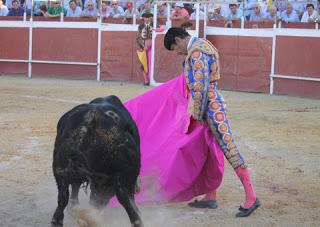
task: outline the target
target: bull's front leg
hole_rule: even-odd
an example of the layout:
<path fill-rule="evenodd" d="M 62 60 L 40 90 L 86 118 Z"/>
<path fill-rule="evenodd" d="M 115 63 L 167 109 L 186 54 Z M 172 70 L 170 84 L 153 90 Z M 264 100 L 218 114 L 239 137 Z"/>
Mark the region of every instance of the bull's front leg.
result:
<path fill-rule="evenodd" d="M 56 227 L 63 226 L 64 212 L 64 210 L 68 203 L 69 197 L 69 188 L 68 190 L 69 185 L 68 183 L 62 180 L 58 180 L 57 178 L 58 196 L 58 206 L 56 209 L 51 222 L 52 226 Z"/>

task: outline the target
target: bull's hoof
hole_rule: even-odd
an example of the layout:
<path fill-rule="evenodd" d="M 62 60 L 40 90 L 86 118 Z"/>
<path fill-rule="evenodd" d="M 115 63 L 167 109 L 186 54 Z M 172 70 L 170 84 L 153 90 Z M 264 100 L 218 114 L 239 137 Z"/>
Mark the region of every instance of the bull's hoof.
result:
<path fill-rule="evenodd" d="M 51 222 L 51 227 L 63 227 L 63 221 L 61 220 L 57 220 L 53 218 Z"/>
<path fill-rule="evenodd" d="M 141 220 L 138 220 L 136 221 L 130 225 L 133 227 L 144 227 L 144 226 Z"/>

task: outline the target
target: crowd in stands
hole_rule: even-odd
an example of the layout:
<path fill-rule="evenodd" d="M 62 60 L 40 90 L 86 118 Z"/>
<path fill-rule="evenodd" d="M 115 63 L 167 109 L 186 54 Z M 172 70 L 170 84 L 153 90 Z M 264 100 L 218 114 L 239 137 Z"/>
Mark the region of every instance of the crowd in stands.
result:
<path fill-rule="evenodd" d="M 32 14 L 35 16 L 54 17 L 58 17 L 62 14 L 66 17 L 89 17 L 96 18 L 100 16 L 108 18 L 128 18 L 136 15 L 137 18 L 146 13 L 154 13 L 154 3 L 150 0 L 138 0 L 131 2 L 112 0 L 107 1 L 103 0 L 36 0 L 0 0 L 0 16 L 23 16 L 24 12 L 28 15 Z M 226 21 L 235 20 L 239 20 L 243 17 L 247 21 L 281 20 L 285 22 L 320 22 L 320 0 L 245 0 L 241 2 L 230 0 L 229 3 L 217 4 L 214 0 L 207 5 L 207 20 L 222 20 Z M 178 2 L 172 5 L 171 11 L 169 16 L 173 19 L 195 19 L 196 15 L 195 4 Z M 166 17 L 168 12 L 166 3 L 158 4 L 158 17 Z M 201 3 L 199 16 L 201 20 L 205 19 L 205 15 L 204 11 L 205 5 Z"/>

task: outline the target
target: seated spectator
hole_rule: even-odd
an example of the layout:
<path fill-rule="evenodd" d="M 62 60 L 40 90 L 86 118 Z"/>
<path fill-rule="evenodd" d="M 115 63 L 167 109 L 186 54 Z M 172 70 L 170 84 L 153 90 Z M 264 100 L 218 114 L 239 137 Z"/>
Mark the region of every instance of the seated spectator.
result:
<path fill-rule="evenodd" d="M 158 16 L 161 17 L 166 17 L 167 15 L 167 7 L 166 3 L 162 3 L 158 8 Z"/>
<path fill-rule="evenodd" d="M 242 13 L 238 8 L 237 4 L 229 4 L 229 7 L 230 11 L 226 16 L 226 20 L 240 20 L 242 16 Z"/>
<path fill-rule="evenodd" d="M 189 14 L 187 10 L 185 9 L 184 8 L 183 3 L 177 2 L 175 4 L 174 11 L 172 13 L 171 18 L 174 19 L 189 19 Z"/>
<path fill-rule="evenodd" d="M 93 1 L 88 1 L 86 7 L 82 12 L 80 15 L 80 17 L 95 18 L 97 18 L 98 14 L 98 10 L 94 7 L 94 5 Z"/>
<path fill-rule="evenodd" d="M 110 16 L 111 8 L 108 4 L 107 2 L 102 2 L 101 5 L 101 10 L 102 10 L 101 12 L 102 18 L 105 18 Z"/>
<path fill-rule="evenodd" d="M 261 7 L 259 3 L 255 3 L 257 4 L 254 4 L 253 11 L 251 15 L 250 16 L 250 21 L 255 21 L 255 22 L 259 21 L 263 21 L 264 20 L 266 16 L 265 15 L 261 10 Z"/>
<path fill-rule="evenodd" d="M 109 17 L 116 18 L 122 17 L 124 15 L 124 11 L 122 7 L 118 5 L 118 2 L 117 1 L 113 1 L 111 4 L 111 10 L 109 16 Z"/>
<path fill-rule="evenodd" d="M 52 0 L 52 4 L 49 8 L 45 15 L 45 17 L 55 18 L 56 17 L 60 17 L 60 16 L 63 11 L 63 9 L 61 5 L 60 6 L 60 1 L 58 0 L 54 0 L 53 2 Z"/>
<path fill-rule="evenodd" d="M 39 1 L 35 1 L 33 2 L 34 6 L 33 13 L 34 16 L 45 16 L 45 15 L 47 11 L 47 1 L 45 0 L 41 0 Z"/>
<path fill-rule="evenodd" d="M 286 10 L 281 13 L 281 20 L 288 23 L 289 22 L 298 22 L 300 21 L 298 16 L 295 10 L 294 11 L 291 3 L 287 3 L 286 8 Z"/>
<path fill-rule="evenodd" d="M 139 16 L 139 12 L 136 8 L 134 11 L 133 7 L 133 3 L 132 2 L 128 2 L 127 5 L 127 9 L 125 11 L 123 16 L 127 18 L 133 17 L 133 13 L 134 14 L 137 16 Z"/>
<path fill-rule="evenodd" d="M 196 5 L 194 5 L 193 8 L 193 13 L 191 13 L 190 18 L 190 19 L 195 20 L 196 18 Z M 199 6 L 199 16 L 200 20 L 204 20 L 205 16 L 205 14 L 201 9 Z"/>
<path fill-rule="evenodd" d="M 66 17 L 80 17 L 80 16 L 82 12 L 81 8 L 78 6 L 77 5 L 76 0 L 70 0 L 68 9 L 67 10 Z"/>
<path fill-rule="evenodd" d="M 144 5 L 142 11 L 141 9 L 140 15 L 147 14 L 145 13 L 149 13 L 153 14 L 154 9 L 152 8 L 151 3 L 150 1 L 146 1 Z"/>
<path fill-rule="evenodd" d="M 224 20 L 224 18 L 221 13 L 221 5 L 217 4 L 214 4 L 208 11 L 208 19 L 211 20 Z"/>
<path fill-rule="evenodd" d="M 276 7 L 272 5 L 273 6 L 269 6 L 266 14 L 266 20 L 274 20 L 272 21 L 276 20 L 277 16 L 277 12 Z"/>
<path fill-rule="evenodd" d="M 314 5 L 310 3 L 306 5 L 306 11 L 304 13 L 302 17 L 301 22 L 315 22 L 318 16 L 318 12 L 315 10 L 314 9 Z"/>
<path fill-rule="evenodd" d="M 0 16 L 7 16 L 7 15 L 9 11 L 7 7 L 7 5 L 6 7 L 3 3 L 3 0 L 0 0 Z"/>
<path fill-rule="evenodd" d="M 97 0 L 81 0 L 85 2 L 84 3 L 83 5 L 84 5 L 83 9 L 85 9 L 89 1 L 91 1 L 92 2 L 95 9 L 99 9 L 98 8 Z"/>
<path fill-rule="evenodd" d="M 23 6 L 22 8 L 19 4 L 19 1 L 17 0 L 13 0 L 12 2 L 12 6 L 7 15 L 8 16 L 23 16 L 24 12 Z"/>

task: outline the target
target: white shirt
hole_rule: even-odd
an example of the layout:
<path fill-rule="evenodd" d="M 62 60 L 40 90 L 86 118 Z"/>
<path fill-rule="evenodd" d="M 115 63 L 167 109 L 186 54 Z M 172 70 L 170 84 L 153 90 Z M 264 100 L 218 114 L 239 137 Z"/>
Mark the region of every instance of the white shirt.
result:
<path fill-rule="evenodd" d="M 315 10 L 313 10 L 313 13 L 309 16 L 308 12 L 306 10 L 304 13 L 302 17 L 301 22 L 309 22 L 309 19 L 312 19 L 313 22 L 317 17 L 318 16 L 318 12 Z"/>
<path fill-rule="evenodd" d="M 74 11 L 69 7 L 67 10 L 66 18 L 67 17 L 80 17 L 80 15 L 82 12 L 81 8 L 80 8 L 78 5 Z"/>
<path fill-rule="evenodd" d="M 7 15 L 9 11 L 7 7 L 8 6 L 2 5 L 2 7 L 0 9 L 0 16 L 7 16 Z"/>

